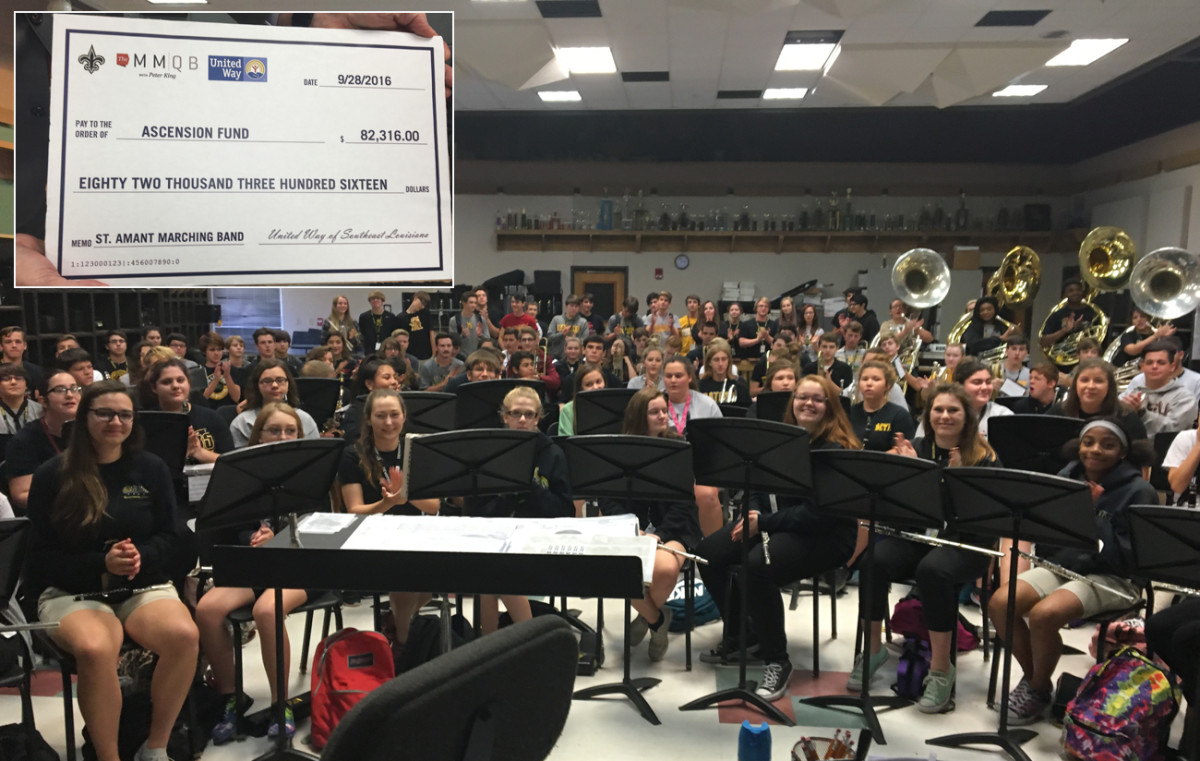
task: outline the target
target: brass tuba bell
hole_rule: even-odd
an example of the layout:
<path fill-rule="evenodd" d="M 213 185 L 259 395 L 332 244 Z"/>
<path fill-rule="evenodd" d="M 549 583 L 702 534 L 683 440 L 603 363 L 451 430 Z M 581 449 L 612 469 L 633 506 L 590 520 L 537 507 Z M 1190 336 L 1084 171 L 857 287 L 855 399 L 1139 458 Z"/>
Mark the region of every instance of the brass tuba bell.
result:
<path fill-rule="evenodd" d="M 1024 246 L 1016 246 L 1007 253 L 996 271 L 986 284 L 986 295 L 996 298 L 1000 305 L 1020 309 L 1031 303 L 1039 290 L 1041 273 L 1040 258 L 1034 249 Z M 954 325 L 949 335 L 948 343 L 960 343 L 973 318 L 973 310 L 967 310 Z M 1007 346 L 1002 345 L 984 352 L 977 358 L 989 365 L 994 366 L 1003 361 Z M 1007 329 L 1013 324 L 998 315 L 996 319 Z"/>
<path fill-rule="evenodd" d="M 1078 344 L 1087 336 L 1102 344 L 1108 329 L 1109 317 L 1092 302 L 1097 292 L 1121 290 L 1130 281 L 1137 249 L 1127 234 L 1117 227 L 1103 226 L 1091 230 L 1080 246 L 1078 259 L 1082 277 L 1090 287 L 1082 302 L 1092 307 L 1096 314 L 1095 320 L 1084 329 L 1069 334 L 1051 346 L 1045 353 L 1050 361 L 1062 367 L 1078 364 Z M 1067 305 L 1065 298 L 1052 307 L 1038 334 L 1045 335 L 1048 321 L 1052 315 Z"/>

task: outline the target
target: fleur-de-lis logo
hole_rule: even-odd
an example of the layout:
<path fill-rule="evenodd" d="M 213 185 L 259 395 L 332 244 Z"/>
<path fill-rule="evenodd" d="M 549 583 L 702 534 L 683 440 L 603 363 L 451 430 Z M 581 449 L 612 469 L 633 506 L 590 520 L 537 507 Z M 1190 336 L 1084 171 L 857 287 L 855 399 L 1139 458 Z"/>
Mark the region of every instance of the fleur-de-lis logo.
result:
<path fill-rule="evenodd" d="M 105 61 L 104 57 L 96 54 L 94 50 L 94 46 L 90 46 L 87 54 L 79 56 L 78 60 L 83 66 L 84 70 L 90 73 L 95 73 Z"/>

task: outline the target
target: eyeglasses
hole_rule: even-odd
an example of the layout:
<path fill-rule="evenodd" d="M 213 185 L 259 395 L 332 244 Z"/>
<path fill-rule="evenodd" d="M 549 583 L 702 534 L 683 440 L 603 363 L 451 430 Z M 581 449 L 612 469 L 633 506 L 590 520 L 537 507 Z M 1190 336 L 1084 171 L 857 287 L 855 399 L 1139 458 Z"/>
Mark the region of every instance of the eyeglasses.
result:
<path fill-rule="evenodd" d="M 794 397 L 795 401 L 799 403 L 811 403 L 817 406 L 824 406 L 828 401 L 826 397 L 822 396 L 805 395 L 801 394 Z"/>
<path fill-rule="evenodd" d="M 7 382 L 19 379 L 21 380 L 25 380 L 25 376 L 8 374 L 9 375 L 0 375 L 0 382 Z"/>
<path fill-rule="evenodd" d="M 278 378 L 274 377 L 268 378 L 259 378 L 259 384 L 272 386 L 283 385 L 287 385 L 289 381 L 287 378 Z"/>
<path fill-rule="evenodd" d="M 295 427 L 268 426 L 263 428 L 262 432 L 273 437 L 280 437 L 284 435 L 295 438 L 298 434 L 298 429 Z"/>
<path fill-rule="evenodd" d="M 78 395 L 82 393 L 83 388 L 78 385 L 65 386 L 59 385 L 61 386 L 55 386 L 48 389 L 48 393 L 57 394 L 73 394 Z"/>
<path fill-rule="evenodd" d="M 511 418 L 524 420 L 527 419 L 533 419 L 537 418 L 537 412 L 530 410 L 505 410 L 504 414 Z"/>
<path fill-rule="evenodd" d="M 115 410 L 107 408 L 97 408 L 90 410 L 90 413 L 103 422 L 111 422 L 114 418 L 118 418 L 121 423 L 130 423 L 133 421 L 135 414 L 132 410 Z"/>

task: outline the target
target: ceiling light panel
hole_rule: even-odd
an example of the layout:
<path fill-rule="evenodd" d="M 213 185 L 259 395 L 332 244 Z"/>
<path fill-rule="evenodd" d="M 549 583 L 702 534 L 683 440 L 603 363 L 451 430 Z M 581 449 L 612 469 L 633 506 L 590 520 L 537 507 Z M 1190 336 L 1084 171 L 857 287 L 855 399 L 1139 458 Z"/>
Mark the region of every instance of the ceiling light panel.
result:
<path fill-rule="evenodd" d="M 567 102 L 580 102 L 582 99 L 580 93 L 574 90 L 567 91 L 538 91 L 538 95 L 541 100 L 548 103 Z"/>
<path fill-rule="evenodd" d="M 1010 85 L 993 93 L 993 97 L 1031 97 L 1047 89 L 1047 85 Z"/>
<path fill-rule="evenodd" d="M 808 92 L 808 88 L 767 88 L 763 93 L 763 100 L 794 100 L 803 99 Z"/>
<path fill-rule="evenodd" d="M 617 69 L 610 47 L 561 47 L 556 49 L 556 55 L 561 65 L 572 74 L 586 74 L 615 73 Z"/>
<path fill-rule="evenodd" d="M 1082 39 L 1073 41 L 1067 49 L 1044 64 L 1049 67 L 1066 66 L 1086 66 L 1125 44 L 1129 39 Z"/>

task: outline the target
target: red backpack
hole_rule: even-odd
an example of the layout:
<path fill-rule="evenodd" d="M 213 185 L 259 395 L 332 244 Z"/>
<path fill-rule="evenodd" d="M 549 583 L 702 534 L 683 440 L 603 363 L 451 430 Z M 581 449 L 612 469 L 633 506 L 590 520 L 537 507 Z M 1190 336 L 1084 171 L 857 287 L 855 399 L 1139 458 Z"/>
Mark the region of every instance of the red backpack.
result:
<path fill-rule="evenodd" d="M 331 733 L 341 719 L 366 695 L 395 676 L 392 652 L 386 638 L 377 632 L 364 632 L 351 628 L 345 628 L 328 636 L 317 645 L 311 675 L 311 744 L 319 750 L 324 747 Z"/>

